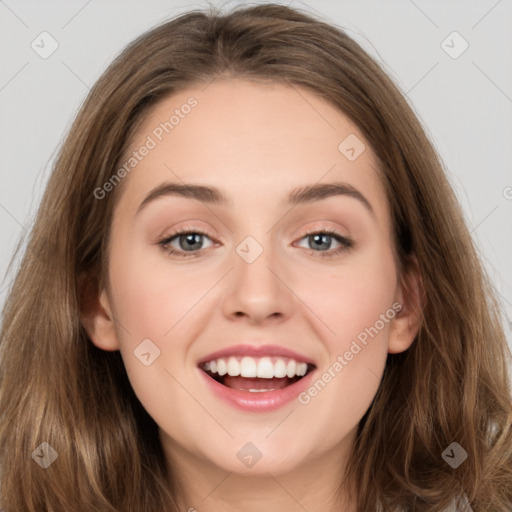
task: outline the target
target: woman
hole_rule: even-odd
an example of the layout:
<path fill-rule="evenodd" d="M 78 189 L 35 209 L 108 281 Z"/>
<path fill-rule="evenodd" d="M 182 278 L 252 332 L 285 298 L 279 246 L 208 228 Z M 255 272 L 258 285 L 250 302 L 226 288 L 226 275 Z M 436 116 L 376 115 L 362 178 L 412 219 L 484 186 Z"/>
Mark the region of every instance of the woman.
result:
<path fill-rule="evenodd" d="M 511 399 L 507 364 L 510 356 L 495 302 L 456 201 L 433 148 L 403 96 L 375 62 L 341 30 L 285 6 L 267 4 L 222 14 L 191 12 L 151 30 L 129 46 L 98 80 L 73 124 L 50 178 L 21 268 L 6 303 L 1 341 L 1 403 L 2 509 L 6 512 L 53 510 L 151 511 L 172 510 L 320 510 L 371 511 L 509 510 L 512 505 Z"/>

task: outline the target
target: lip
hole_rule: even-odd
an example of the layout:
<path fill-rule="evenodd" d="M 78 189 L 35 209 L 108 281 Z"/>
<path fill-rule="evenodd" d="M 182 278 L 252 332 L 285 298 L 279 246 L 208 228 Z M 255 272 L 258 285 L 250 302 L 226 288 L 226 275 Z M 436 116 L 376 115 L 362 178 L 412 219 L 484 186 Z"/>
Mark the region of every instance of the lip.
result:
<path fill-rule="evenodd" d="M 276 345 L 258 345 L 240 344 L 238 345 L 221 350 L 212 353 L 198 361 L 198 366 L 215 359 L 226 358 L 232 356 L 246 356 L 258 358 L 267 356 L 274 357 L 282 357 L 294 359 L 299 362 L 304 362 L 316 366 L 314 361 L 292 350 Z"/>
<path fill-rule="evenodd" d="M 309 387 L 316 371 L 316 368 L 311 371 L 296 382 L 282 389 L 277 389 L 273 391 L 259 392 L 252 392 L 233 389 L 223 385 L 212 378 L 204 371 L 198 367 L 197 369 L 205 380 L 207 385 L 216 396 L 230 405 L 240 410 L 254 412 L 269 412 L 280 408 L 297 398 L 305 389 Z M 213 355 L 213 359 L 220 356 Z"/>

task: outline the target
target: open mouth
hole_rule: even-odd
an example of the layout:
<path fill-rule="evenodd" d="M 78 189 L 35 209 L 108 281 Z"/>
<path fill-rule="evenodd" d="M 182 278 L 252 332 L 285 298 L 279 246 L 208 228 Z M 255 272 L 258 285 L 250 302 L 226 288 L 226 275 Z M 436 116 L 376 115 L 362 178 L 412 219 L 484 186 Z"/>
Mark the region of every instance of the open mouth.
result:
<path fill-rule="evenodd" d="M 218 383 L 232 389 L 256 393 L 261 392 L 267 392 L 286 388 L 297 382 L 315 369 L 315 365 L 289 358 L 277 357 L 265 357 L 257 358 L 232 356 L 228 358 L 219 358 L 200 364 L 199 368 Z"/>

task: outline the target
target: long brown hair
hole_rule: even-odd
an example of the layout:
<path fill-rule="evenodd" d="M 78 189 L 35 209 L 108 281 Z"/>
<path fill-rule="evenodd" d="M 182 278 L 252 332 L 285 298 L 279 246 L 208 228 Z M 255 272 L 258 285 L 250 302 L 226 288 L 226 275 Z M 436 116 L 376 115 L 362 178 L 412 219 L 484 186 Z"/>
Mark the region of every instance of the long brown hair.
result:
<path fill-rule="evenodd" d="M 285 83 L 308 89 L 331 103 L 359 126 L 378 159 L 394 225 L 396 252 L 402 270 L 415 258 L 424 286 L 423 323 L 412 347 L 402 354 L 389 354 L 379 391 L 360 424 L 348 467 L 355 480 L 358 511 L 386 510 L 439 511 L 464 494 L 475 512 L 512 510 L 512 409 L 508 367 L 510 356 L 497 304 L 436 153 L 406 100 L 377 63 L 340 29 L 306 13 L 283 6 L 268 4 L 238 9 L 224 15 L 214 10 L 188 12 L 145 33 L 123 51 L 91 89 L 60 151 L 46 189 L 20 266 L 5 305 L 0 348 L 0 463 L 1 507 L 4 512 L 95 511 L 159 512 L 178 509 L 172 468 L 166 468 L 156 425 L 132 391 L 119 352 L 105 352 L 93 346 L 80 321 L 86 289 L 98 289 L 107 272 L 106 251 L 113 208 L 121 186 L 99 201 L 93 193 L 113 175 L 150 106 L 193 83 L 213 81 L 219 74 Z M 455 441 L 468 453 L 468 459 L 455 470 L 441 455 Z M 59 458 L 45 469 L 33 461 L 56 454 Z"/>

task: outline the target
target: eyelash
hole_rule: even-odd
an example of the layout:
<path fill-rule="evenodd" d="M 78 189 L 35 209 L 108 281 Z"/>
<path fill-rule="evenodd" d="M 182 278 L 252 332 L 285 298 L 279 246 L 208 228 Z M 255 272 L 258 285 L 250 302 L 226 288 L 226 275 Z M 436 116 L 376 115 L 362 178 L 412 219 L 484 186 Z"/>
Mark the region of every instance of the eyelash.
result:
<path fill-rule="evenodd" d="M 299 235 L 302 237 L 298 240 L 314 235 L 327 235 L 333 238 L 342 245 L 338 248 L 333 250 L 323 251 L 317 251 L 310 249 L 305 249 L 311 254 L 320 255 L 321 258 L 329 258 L 334 257 L 354 247 L 354 242 L 350 239 L 333 230 L 320 230 L 318 231 L 304 232 Z M 169 248 L 168 244 L 181 235 L 194 234 L 205 236 L 211 239 L 209 235 L 199 230 L 186 229 L 181 231 L 178 231 L 166 237 L 158 242 L 158 245 L 170 255 L 182 258 L 199 257 L 201 250 L 190 252 L 181 251 L 173 248 Z"/>

